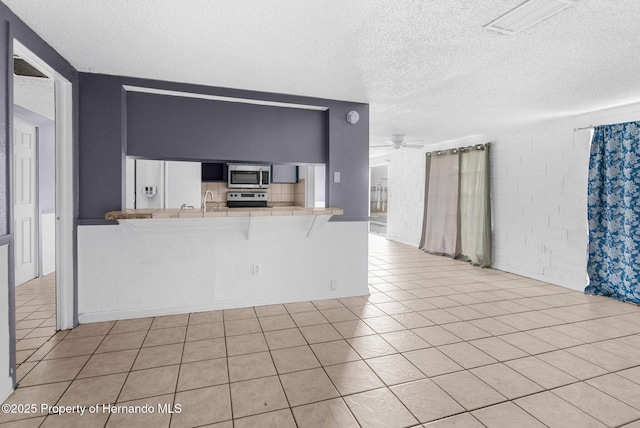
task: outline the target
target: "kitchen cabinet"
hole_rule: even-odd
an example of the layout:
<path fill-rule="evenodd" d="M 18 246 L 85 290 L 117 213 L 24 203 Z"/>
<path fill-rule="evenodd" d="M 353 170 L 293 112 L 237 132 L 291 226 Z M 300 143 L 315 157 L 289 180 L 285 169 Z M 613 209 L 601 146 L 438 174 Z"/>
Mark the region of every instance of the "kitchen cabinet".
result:
<path fill-rule="evenodd" d="M 227 163 L 202 163 L 201 182 L 227 182 Z"/>
<path fill-rule="evenodd" d="M 272 165 L 272 183 L 298 183 L 298 166 L 294 165 Z"/>

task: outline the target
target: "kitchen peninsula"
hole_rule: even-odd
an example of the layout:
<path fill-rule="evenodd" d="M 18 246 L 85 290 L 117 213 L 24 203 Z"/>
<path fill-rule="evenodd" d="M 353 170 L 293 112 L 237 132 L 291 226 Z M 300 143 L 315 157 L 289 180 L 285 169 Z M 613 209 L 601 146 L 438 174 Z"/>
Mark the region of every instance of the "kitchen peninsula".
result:
<path fill-rule="evenodd" d="M 79 295 L 80 323 L 120 319 L 343 297 L 367 294 L 367 241 L 360 238 L 367 233 L 367 222 L 342 222 L 329 220 L 341 217 L 343 210 L 336 208 L 308 208 L 291 206 L 270 208 L 220 208 L 204 211 L 200 209 L 158 209 L 113 211 L 105 215 L 106 220 L 117 220 L 117 224 L 107 228 L 103 226 L 85 227 L 79 230 L 81 242 L 101 241 L 100 253 L 91 248 L 78 254 L 82 262 L 79 274 L 85 285 Z"/>
<path fill-rule="evenodd" d="M 231 208 L 217 207 L 212 211 L 189 209 L 180 210 L 170 209 L 113 211 L 105 215 L 105 220 L 116 220 L 134 234 L 149 232 L 157 232 L 159 227 L 182 230 L 196 230 L 203 233 L 208 233 L 210 229 L 215 229 L 235 227 L 246 230 L 246 239 L 251 239 L 263 230 L 272 231 L 279 225 L 286 228 L 279 232 L 280 236 L 289 235 L 296 228 L 306 231 L 306 236 L 309 237 L 319 224 L 328 221 L 332 215 L 343 215 L 343 210 L 335 208 L 308 208 L 293 206 L 289 207 L 261 208 Z M 279 223 L 269 222 L 268 217 L 301 217 L 295 221 L 284 221 L 284 219 Z M 223 222 L 225 218 L 238 219 L 234 222 Z M 158 220 L 172 220 L 176 221 L 162 222 Z M 146 222 L 142 220 L 151 220 Z"/>
<path fill-rule="evenodd" d="M 85 73 L 81 77 L 80 111 L 84 120 L 78 136 L 82 144 L 79 179 L 79 206 L 77 236 L 77 318 L 80 323 L 367 295 L 368 193 L 368 105 L 360 103 L 147 80 Z M 274 165 L 270 187 L 254 189 L 266 193 L 267 208 L 227 207 L 236 192 L 225 178 L 202 177 L 192 197 L 176 197 L 174 173 L 187 162 Z M 302 191 L 303 170 L 297 179 L 280 176 L 275 165 L 321 166 L 327 172 L 317 181 L 325 191 L 314 200 L 312 191 Z M 160 180 L 149 184 L 142 168 L 132 167 L 131 159 L 155 161 Z M 131 189 L 143 187 L 143 191 L 134 205 L 130 205 Z M 361 120 L 354 124 L 345 119 L 351 111 L 358 111 Z M 130 188 L 130 172 L 138 173 L 139 183 Z M 205 212 L 201 209 L 203 196 L 210 192 Z M 307 190 L 313 177 L 307 172 Z M 320 205 L 333 208 L 306 208 Z"/>

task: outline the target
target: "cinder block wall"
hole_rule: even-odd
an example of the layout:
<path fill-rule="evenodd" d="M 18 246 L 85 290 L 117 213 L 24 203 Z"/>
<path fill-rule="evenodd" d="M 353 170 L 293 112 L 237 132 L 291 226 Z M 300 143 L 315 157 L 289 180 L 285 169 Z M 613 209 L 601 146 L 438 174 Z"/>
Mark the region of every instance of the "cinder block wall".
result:
<path fill-rule="evenodd" d="M 640 102 L 629 105 L 580 114 L 567 118 L 543 121 L 509 132 L 498 132 L 494 135 L 448 142 L 429 147 L 428 151 L 492 141 L 492 155 L 493 266 L 502 270 L 582 291 L 587 283 L 586 262 L 588 235 L 586 215 L 586 193 L 591 130 L 573 131 L 580 127 L 640 120 Z M 402 150 L 379 157 L 374 161 L 389 160 L 389 186 L 388 239 L 417 246 L 420 239 L 424 194 L 425 151 Z"/>

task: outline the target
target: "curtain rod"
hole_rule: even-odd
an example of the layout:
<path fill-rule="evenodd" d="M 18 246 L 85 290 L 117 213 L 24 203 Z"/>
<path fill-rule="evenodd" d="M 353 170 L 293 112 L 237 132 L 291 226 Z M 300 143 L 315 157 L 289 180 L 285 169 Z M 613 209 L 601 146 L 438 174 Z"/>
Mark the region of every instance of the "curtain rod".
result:
<path fill-rule="evenodd" d="M 483 144 L 478 144 L 462 147 L 448 149 L 444 150 L 440 150 L 426 153 L 427 156 L 431 156 L 433 153 L 437 156 L 443 155 L 451 153 L 451 154 L 455 154 L 459 152 L 462 152 L 475 149 L 476 150 L 485 150 L 485 147 L 490 145 L 492 143 L 488 142 Z"/>
<path fill-rule="evenodd" d="M 585 127 L 578 127 L 574 128 L 574 132 L 582 130 L 590 129 L 594 129 L 594 127 L 593 125 L 589 125 Z"/>

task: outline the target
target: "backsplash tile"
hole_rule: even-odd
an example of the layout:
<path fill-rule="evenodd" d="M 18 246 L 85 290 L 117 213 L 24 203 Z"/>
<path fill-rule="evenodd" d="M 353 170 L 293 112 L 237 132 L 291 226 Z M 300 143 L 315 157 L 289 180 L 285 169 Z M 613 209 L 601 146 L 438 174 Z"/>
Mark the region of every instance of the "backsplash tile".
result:
<path fill-rule="evenodd" d="M 278 206 L 290 206 L 295 205 L 300 206 L 304 206 L 304 182 L 302 188 L 302 204 L 297 203 L 296 195 L 300 184 L 276 183 L 271 185 L 267 191 L 267 199 L 268 203 Z M 208 206 L 218 205 L 222 204 L 226 205 L 228 189 L 226 182 L 201 182 L 201 194 L 203 195 L 209 189 L 213 194 L 213 203 L 208 201 Z"/>

